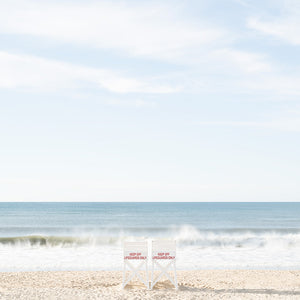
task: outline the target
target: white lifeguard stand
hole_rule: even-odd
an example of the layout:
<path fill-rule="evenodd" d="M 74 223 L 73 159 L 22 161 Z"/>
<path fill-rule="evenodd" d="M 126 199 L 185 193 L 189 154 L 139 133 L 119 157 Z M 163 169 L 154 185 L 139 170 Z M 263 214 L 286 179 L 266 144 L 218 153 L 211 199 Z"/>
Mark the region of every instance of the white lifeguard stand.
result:
<path fill-rule="evenodd" d="M 169 279 L 176 289 L 178 289 L 177 277 L 176 272 L 176 240 L 152 240 L 152 262 L 151 285 L 151 290 L 155 285 L 162 277 L 164 275 Z M 156 266 L 160 271 L 160 272 L 154 281 L 154 270 Z M 170 271 L 174 273 L 174 279 L 168 272 Z M 169 270 L 172 268 L 174 270 Z"/>
<path fill-rule="evenodd" d="M 139 278 L 141 282 L 145 284 L 148 290 L 149 288 L 148 265 L 148 245 L 147 241 L 138 241 L 136 242 L 124 242 L 124 260 L 123 277 L 123 281 L 122 288 L 124 289 L 127 284 L 135 277 Z M 143 277 L 140 273 L 145 266 L 146 278 Z M 129 271 L 128 277 L 125 275 Z"/>

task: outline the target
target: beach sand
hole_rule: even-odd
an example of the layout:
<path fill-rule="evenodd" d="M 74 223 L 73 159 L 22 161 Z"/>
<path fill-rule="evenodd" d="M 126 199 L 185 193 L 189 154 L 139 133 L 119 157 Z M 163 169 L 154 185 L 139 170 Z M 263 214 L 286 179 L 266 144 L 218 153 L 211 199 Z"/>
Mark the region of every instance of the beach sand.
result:
<path fill-rule="evenodd" d="M 121 287 L 122 277 L 122 272 L 118 271 L 86 271 L 42 272 L 30 272 L 0 273 L 0 299 L 300 299 L 300 271 L 260 271 L 252 270 L 206 270 L 202 271 L 177 271 L 179 289 L 176 291 L 169 282 L 164 278 L 157 284 L 153 290 L 148 290 L 140 283 L 136 281 L 131 282 L 123 291 Z"/>

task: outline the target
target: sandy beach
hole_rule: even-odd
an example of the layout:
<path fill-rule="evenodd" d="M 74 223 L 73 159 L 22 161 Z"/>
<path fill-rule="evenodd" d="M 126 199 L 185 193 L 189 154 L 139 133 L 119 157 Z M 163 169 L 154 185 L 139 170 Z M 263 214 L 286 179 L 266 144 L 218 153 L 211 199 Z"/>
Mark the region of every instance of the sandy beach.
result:
<path fill-rule="evenodd" d="M 178 278 L 179 288 L 177 291 L 171 286 L 170 282 L 164 279 L 156 285 L 152 291 L 148 290 L 139 282 L 133 281 L 123 290 L 121 288 L 122 276 L 122 272 L 118 271 L 97 271 L 93 272 L 89 271 L 59 272 L 34 272 L 0 273 L 0 299 L 300 299 L 300 271 L 288 271 L 224 270 L 206 270 L 204 271 L 178 271 Z"/>

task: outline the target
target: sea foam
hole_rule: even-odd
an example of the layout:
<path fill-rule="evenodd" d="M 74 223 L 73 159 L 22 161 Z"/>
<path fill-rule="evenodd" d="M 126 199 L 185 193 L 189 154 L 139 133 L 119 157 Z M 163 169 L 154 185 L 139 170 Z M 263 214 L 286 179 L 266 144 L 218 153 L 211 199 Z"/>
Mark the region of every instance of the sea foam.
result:
<path fill-rule="evenodd" d="M 296 230 L 278 230 L 274 229 L 254 230 L 201 230 L 189 225 L 176 226 L 155 231 L 148 228 L 140 229 L 137 234 L 134 229 L 128 230 L 114 229 L 103 233 L 94 231 L 93 234 L 81 232 L 76 235 L 68 236 L 60 236 L 34 235 L 14 237 L 0 237 L 0 271 L 23 271 L 46 270 L 116 270 L 122 268 L 122 244 L 124 240 L 146 239 L 150 240 L 163 237 L 174 238 L 177 242 L 177 265 L 179 269 L 220 269 L 224 268 L 275 269 L 296 269 L 300 267 L 300 233 Z"/>

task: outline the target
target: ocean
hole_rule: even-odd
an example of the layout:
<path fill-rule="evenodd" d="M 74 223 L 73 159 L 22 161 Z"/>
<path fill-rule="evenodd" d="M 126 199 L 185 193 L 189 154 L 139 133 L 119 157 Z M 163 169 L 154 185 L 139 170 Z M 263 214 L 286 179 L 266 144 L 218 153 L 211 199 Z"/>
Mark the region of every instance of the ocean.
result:
<path fill-rule="evenodd" d="M 177 240 L 177 268 L 182 270 L 201 269 L 300 269 L 300 203 L 108 203 L 14 203 L 0 202 L 0 271 L 80 270 L 121 270 L 123 265 L 122 256 L 122 242 L 126 240 L 170 238 Z"/>

